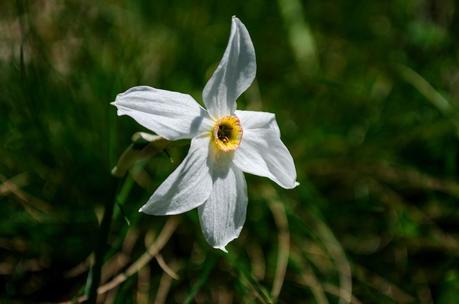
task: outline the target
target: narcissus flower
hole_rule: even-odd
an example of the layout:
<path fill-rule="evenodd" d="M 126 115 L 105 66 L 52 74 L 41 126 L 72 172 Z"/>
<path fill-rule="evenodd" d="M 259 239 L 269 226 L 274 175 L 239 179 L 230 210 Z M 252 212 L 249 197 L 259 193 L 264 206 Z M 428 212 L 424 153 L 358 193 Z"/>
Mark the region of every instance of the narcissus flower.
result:
<path fill-rule="evenodd" d="M 223 250 L 228 243 L 239 236 L 246 218 L 247 200 L 247 187 L 243 172 L 268 177 L 282 187 L 289 189 L 296 187 L 296 171 L 292 157 L 280 138 L 280 133 L 274 114 L 265 112 L 241 111 L 236 109 L 236 100 L 253 82 L 256 72 L 255 51 L 247 29 L 238 18 L 233 17 L 229 41 L 222 59 L 203 91 L 203 99 L 207 110 L 200 106 L 190 95 L 143 86 L 132 88 L 118 95 L 114 104 L 118 110 L 118 115 L 128 115 L 145 127 L 168 140 L 191 139 L 190 149 L 186 157 L 169 177 L 160 185 L 140 211 L 152 215 L 170 215 L 182 213 L 197 207 L 203 234 L 208 243 L 215 248 Z"/>

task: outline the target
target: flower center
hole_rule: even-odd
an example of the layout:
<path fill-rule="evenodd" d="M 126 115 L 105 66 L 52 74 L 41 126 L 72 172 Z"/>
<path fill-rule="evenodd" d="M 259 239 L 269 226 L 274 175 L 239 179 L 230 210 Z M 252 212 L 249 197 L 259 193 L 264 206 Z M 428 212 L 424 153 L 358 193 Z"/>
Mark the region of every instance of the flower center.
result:
<path fill-rule="evenodd" d="M 235 116 L 225 116 L 217 120 L 214 125 L 212 131 L 212 138 L 215 145 L 219 150 L 226 152 L 232 151 L 238 148 L 242 138 L 242 128 L 239 119 Z"/>

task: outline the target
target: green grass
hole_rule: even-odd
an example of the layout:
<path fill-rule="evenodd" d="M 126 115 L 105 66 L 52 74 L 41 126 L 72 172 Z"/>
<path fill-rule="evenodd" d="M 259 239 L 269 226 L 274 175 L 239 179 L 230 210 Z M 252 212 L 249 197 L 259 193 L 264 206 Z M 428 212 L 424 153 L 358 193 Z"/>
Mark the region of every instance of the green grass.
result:
<path fill-rule="evenodd" d="M 0 254 L 0 303 L 28 303 L 68 301 L 82 297 L 94 249 L 98 242 L 100 220 L 106 205 L 116 203 L 102 273 L 104 283 L 130 269 L 129 276 L 99 297 L 107 303 L 149 303 L 166 298 L 168 303 L 338 303 L 352 298 L 354 303 L 454 303 L 459 292 L 458 134 L 459 68 L 458 62 L 459 8 L 454 1 L 302 1 L 298 0 L 217 2 L 213 1 L 35 1 L 19 0 L 0 3 Z M 118 117 L 111 103 L 117 94 L 137 84 L 188 93 L 201 103 L 201 91 L 222 56 L 228 37 L 232 15 L 237 15 L 248 28 L 257 53 L 257 81 L 237 102 L 240 109 L 262 110 L 276 113 L 283 140 L 295 159 L 300 187 L 285 191 L 267 179 L 247 175 L 249 198 L 247 220 L 240 237 L 229 245 L 229 255 L 211 249 L 202 237 L 196 210 L 180 216 L 180 222 L 172 230 L 169 217 L 145 216 L 137 212 L 158 185 L 171 173 L 187 152 L 187 143 L 169 146 L 166 151 L 134 165 L 120 187 L 110 172 L 123 152 L 131 143 L 132 133 L 145 130 L 128 117 Z M 159 257 L 151 257 L 144 267 L 134 267 L 148 248 L 158 246 L 158 239 L 163 242 Z"/>

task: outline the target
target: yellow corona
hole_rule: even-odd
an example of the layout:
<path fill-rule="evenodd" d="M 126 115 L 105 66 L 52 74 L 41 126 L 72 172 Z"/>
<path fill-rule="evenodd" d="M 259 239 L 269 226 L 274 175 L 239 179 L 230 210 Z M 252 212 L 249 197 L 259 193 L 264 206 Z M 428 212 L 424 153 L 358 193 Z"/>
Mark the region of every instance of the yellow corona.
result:
<path fill-rule="evenodd" d="M 222 151 L 225 152 L 233 151 L 237 149 L 242 139 L 242 135 L 243 133 L 240 121 L 236 116 L 224 116 L 217 120 L 214 125 L 211 136 L 214 143 L 217 148 Z"/>

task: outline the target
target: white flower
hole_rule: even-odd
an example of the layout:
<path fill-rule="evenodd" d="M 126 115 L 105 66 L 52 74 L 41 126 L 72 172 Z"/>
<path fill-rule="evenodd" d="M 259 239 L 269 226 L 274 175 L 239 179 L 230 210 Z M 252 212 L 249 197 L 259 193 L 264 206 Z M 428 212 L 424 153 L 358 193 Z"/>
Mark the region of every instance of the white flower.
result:
<path fill-rule="evenodd" d="M 243 172 L 249 173 L 269 178 L 284 188 L 290 189 L 296 187 L 296 171 L 292 157 L 280 138 L 280 133 L 274 114 L 265 112 L 242 111 L 236 110 L 236 100 L 253 82 L 256 72 L 255 51 L 248 31 L 238 18 L 233 17 L 229 41 L 221 62 L 203 90 L 203 98 L 207 110 L 200 106 L 190 95 L 143 86 L 132 88 L 118 95 L 114 104 L 118 110 L 118 115 L 128 115 L 142 125 L 168 140 L 191 138 L 191 145 L 187 156 L 169 177 L 157 189 L 140 211 L 152 215 L 170 215 L 182 213 L 198 207 L 199 217 L 203 233 L 208 243 L 214 247 L 226 251 L 225 247 L 229 242 L 238 237 L 245 221 L 247 204 L 247 188 Z"/>

